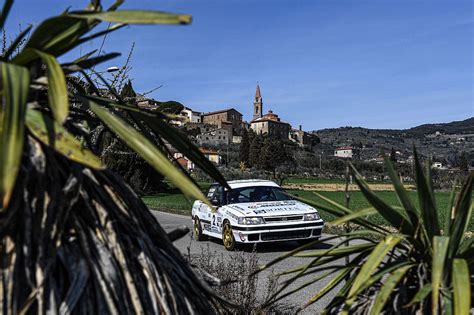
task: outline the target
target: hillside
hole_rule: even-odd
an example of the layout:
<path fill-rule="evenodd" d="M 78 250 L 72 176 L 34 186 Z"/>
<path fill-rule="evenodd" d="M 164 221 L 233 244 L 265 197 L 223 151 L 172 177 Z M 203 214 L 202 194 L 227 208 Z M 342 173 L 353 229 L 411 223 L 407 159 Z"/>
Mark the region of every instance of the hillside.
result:
<path fill-rule="evenodd" d="M 448 123 L 430 124 L 425 124 L 415 127 L 406 130 L 407 133 L 416 137 L 421 137 L 429 134 L 433 134 L 437 132 L 437 131 L 443 134 L 474 134 L 474 117 L 472 117 L 462 121 L 456 121 Z"/>
<path fill-rule="evenodd" d="M 348 145 L 356 147 L 361 149 L 361 159 L 368 159 L 375 158 L 381 151 L 390 152 L 391 147 L 400 152 L 401 157 L 409 157 L 414 144 L 423 155 L 430 155 L 435 157 L 435 159 L 446 162 L 448 164 L 455 164 L 455 159 L 459 156 L 461 152 L 465 152 L 469 161 L 474 162 L 474 117 L 461 121 L 456 121 L 448 123 L 426 124 L 407 129 L 371 129 L 359 127 L 345 127 L 325 129 L 314 131 L 321 139 L 321 148 L 327 154 L 336 147 Z"/>

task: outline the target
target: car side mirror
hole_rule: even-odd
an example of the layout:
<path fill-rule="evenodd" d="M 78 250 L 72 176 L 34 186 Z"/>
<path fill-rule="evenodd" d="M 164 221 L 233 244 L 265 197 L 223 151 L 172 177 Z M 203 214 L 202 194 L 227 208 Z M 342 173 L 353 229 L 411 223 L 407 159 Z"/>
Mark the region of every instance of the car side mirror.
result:
<path fill-rule="evenodd" d="M 217 198 L 212 198 L 210 201 L 212 205 L 217 206 L 221 205 L 220 204 Z"/>

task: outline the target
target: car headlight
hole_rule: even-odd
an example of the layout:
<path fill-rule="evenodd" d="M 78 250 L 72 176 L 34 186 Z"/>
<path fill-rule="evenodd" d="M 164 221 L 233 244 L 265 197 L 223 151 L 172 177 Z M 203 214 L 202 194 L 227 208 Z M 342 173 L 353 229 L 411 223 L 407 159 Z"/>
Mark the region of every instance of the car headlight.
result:
<path fill-rule="evenodd" d="M 304 215 L 304 221 L 312 221 L 319 220 L 320 218 L 319 214 L 316 211 L 315 213 L 311 213 L 307 214 Z"/>
<path fill-rule="evenodd" d="M 245 225 L 250 225 L 263 224 L 264 222 L 263 218 L 259 217 L 239 217 L 238 220 L 238 224 Z"/>

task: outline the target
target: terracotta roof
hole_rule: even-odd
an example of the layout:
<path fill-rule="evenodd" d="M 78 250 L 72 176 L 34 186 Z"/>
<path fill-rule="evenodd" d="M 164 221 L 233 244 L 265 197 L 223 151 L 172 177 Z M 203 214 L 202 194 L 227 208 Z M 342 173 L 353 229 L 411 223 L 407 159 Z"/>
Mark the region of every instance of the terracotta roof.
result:
<path fill-rule="evenodd" d="M 241 116 L 242 114 L 235 109 L 233 108 L 227 108 L 229 109 L 225 109 L 211 112 L 205 113 L 202 115 L 206 116 L 220 113 L 225 112 L 227 112 L 233 110 L 240 114 Z"/>
<path fill-rule="evenodd" d="M 282 124 L 290 125 L 290 124 L 285 122 L 272 119 L 269 118 L 264 116 L 265 117 L 262 117 L 255 119 L 250 122 L 252 125 L 252 123 L 263 122 L 272 122 Z"/>
<path fill-rule="evenodd" d="M 261 98 L 261 95 L 259 86 L 257 83 L 255 98 Z"/>

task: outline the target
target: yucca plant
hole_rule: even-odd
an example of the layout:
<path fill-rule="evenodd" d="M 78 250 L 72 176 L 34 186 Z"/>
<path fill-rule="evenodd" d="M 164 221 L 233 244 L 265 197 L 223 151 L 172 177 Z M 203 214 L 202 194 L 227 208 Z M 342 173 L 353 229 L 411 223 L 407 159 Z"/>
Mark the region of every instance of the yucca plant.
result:
<path fill-rule="evenodd" d="M 189 15 L 173 14 L 156 11 L 118 10 L 123 1 L 117 0 L 108 10 L 103 9 L 99 0 L 93 0 L 85 10 L 65 12 L 40 23 L 19 51 L 17 46 L 26 38 L 31 27 L 22 32 L 0 58 L 1 95 L 0 122 L 0 314 L 35 313 L 127 314 L 158 313 L 179 314 L 212 312 L 219 298 L 198 278 L 171 242 L 179 233 L 166 234 L 155 218 L 132 190 L 119 178 L 102 165 L 89 143 L 92 127 L 102 124 L 115 134 L 190 198 L 206 200 L 199 189 L 188 176 L 174 166 L 152 140 L 158 138 L 174 146 L 219 182 L 225 185 L 225 180 L 216 169 L 189 141 L 168 124 L 168 116 L 156 111 L 148 111 L 126 103 L 114 89 L 108 90 L 104 98 L 90 76 L 97 75 L 92 68 L 118 54 L 95 55 L 91 52 L 74 61 L 60 64 L 57 58 L 86 42 L 117 30 L 128 24 L 188 24 L 192 20 Z M 0 29 L 3 27 L 13 1 L 6 0 L 0 15 Z M 103 21 L 110 22 L 109 27 L 92 33 Z"/>
<path fill-rule="evenodd" d="M 287 277 L 279 290 L 266 304 L 271 304 L 316 282 L 324 279 L 328 281 L 319 292 L 312 296 L 304 307 L 311 305 L 333 290 L 336 290 L 335 296 L 325 308 L 323 313 L 334 314 L 469 314 L 471 306 L 474 268 L 474 238 L 466 238 L 466 232 L 472 217 L 472 195 L 474 175 L 471 173 L 457 195 L 453 191 L 445 221 L 441 223 L 432 184 L 429 162 L 425 174 L 415 150 L 416 187 L 418 192 L 419 208 L 415 206 L 400 181 L 390 161 L 386 159 L 385 163 L 401 206 L 390 206 L 371 190 L 356 169 L 352 166 L 352 173 L 359 188 L 370 204 L 370 208 L 354 211 L 321 195 L 317 194 L 326 203 L 321 203 L 300 199 L 315 207 L 339 217 L 332 224 L 352 223 L 360 228 L 343 235 L 328 237 L 312 244 L 330 241 L 337 242 L 328 249 L 305 251 L 310 244 L 289 253 L 262 267 L 262 270 L 290 256 L 308 257 L 308 264 L 294 268 L 284 273 Z M 375 225 L 367 217 L 371 215 L 380 215 L 388 222 L 386 226 Z M 296 287 L 295 280 L 307 279 L 303 284 Z M 346 257 L 350 258 L 348 263 L 343 263 Z M 351 244 L 346 247 L 348 239 Z"/>

